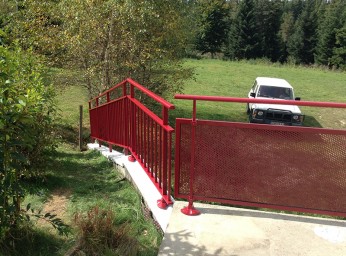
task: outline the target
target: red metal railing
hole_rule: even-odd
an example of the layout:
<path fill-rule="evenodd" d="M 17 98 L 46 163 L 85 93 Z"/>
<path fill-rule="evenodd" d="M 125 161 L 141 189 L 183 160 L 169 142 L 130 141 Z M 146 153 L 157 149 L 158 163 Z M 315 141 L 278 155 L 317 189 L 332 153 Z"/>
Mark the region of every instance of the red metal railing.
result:
<path fill-rule="evenodd" d="M 184 95 L 176 95 L 176 99 L 193 100 L 193 115 L 191 119 L 176 119 L 175 197 L 188 199 L 190 204 L 181 211 L 186 214 L 191 215 L 200 213 L 193 206 L 193 200 L 199 200 L 224 203 L 236 205 L 333 215 L 346 217 L 346 151 L 346 130 L 305 127 L 284 126 L 202 120 L 196 119 L 196 101 L 201 100 L 226 102 L 282 104 L 321 107 L 346 108 L 346 103 L 340 103 L 295 101 L 282 101 L 236 98 Z"/>
<path fill-rule="evenodd" d="M 133 80 L 129 78 L 89 101 L 89 107 L 91 134 L 91 138 L 96 139 L 100 142 L 106 142 L 112 151 L 112 145 L 120 146 L 131 152 L 130 161 L 137 160 L 145 171 L 163 197 L 157 201 L 160 208 L 166 208 L 168 204 L 172 204 L 170 188 L 171 180 L 171 160 L 172 138 L 173 128 L 168 125 L 168 111 L 175 108 L 173 105 L 161 98 Z M 139 91 L 154 100 L 162 106 L 162 118 L 156 115 L 139 101 L 136 97 L 136 91 Z"/>

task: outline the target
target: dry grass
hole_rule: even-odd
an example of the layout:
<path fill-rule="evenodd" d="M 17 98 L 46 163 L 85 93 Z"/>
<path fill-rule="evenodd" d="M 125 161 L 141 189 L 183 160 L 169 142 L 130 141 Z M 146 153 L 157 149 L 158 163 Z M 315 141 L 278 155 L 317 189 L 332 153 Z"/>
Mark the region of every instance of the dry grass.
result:
<path fill-rule="evenodd" d="M 128 234 L 132 233 L 130 225 L 126 223 L 118 226 L 115 222 L 115 215 L 113 211 L 100 209 L 97 205 L 89 210 L 86 214 L 81 212 L 75 214 L 74 222 L 78 231 L 78 238 L 76 244 L 64 255 L 103 255 L 107 254 L 118 255 L 137 255 L 139 247 L 138 242 Z"/>

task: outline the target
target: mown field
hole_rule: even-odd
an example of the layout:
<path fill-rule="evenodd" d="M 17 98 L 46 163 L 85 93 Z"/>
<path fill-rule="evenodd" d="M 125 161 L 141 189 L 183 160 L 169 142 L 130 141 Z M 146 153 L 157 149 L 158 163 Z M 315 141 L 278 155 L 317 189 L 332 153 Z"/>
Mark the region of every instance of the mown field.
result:
<path fill-rule="evenodd" d="M 276 77 L 285 79 L 294 87 L 296 96 L 307 101 L 338 102 L 342 102 L 346 103 L 346 72 L 331 71 L 326 69 L 315 68 L 274 64 L 258 61 L 247 61 L 233 62 L 207 59 L 197 60 L 188 59 L 184 65 L 195 68 L 195 80 L 187 81 L 184 90 L 184 94 L 222 96 L 239 97 L 246 97 L 256 77 L 261 76 Z M 247 122 L 247 117 L 245 111 L 245 104 L 235 103 L 201 102 L 197 102 L 197 118 L 204 119 L 242 121 Z M 307 107 L 301 107 L 302 111 L 306 116 L 305 125 L 310 126 L 328 127 L 341 129 L 346 128 L 346 109 L 338 109 Z M 190 117 L 191 113 L 192 105 L 191 101 L 179 100 L 170 99 L 176 106 L 176 110 L 171 112 L 172 117 L 171 120 L 175 117 Z"/>

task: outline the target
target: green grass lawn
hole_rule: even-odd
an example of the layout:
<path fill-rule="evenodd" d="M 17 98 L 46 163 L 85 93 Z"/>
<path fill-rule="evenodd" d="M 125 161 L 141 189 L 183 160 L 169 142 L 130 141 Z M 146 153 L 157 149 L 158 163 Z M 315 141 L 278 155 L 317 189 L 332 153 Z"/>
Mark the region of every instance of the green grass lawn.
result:
<path fill-rule="evenodd" d="M 254 61 L 247 61 L 234 62 L 208 59 L 196 60 L 188 59 L 184 65 L 195 68 L 195 80 L 187 81 L 185 85 L 184 94 L 221 96 L 238 97 L 246 97 L 256 77 L 261 76 L 276 77 L 285 79 L 294 87 L 296 96 L 306 101 L 341 102 L 346 103 L 346 72 L 331 71 L 326 69 L 322 69 L 305 67 L 263 63 Z M 201 119 L 228 120 L 246 122 L 247 118 L 245 111 L 245 104 L 235 103 L 203 102 L 197 102 L 197 117 Z M 300 107 L 306 116 L 306 120 L 305 124 L 311 126 L 318 126 L 343 129 L 346 128 L 346 109 L 338 109 L 307 107 Z M 172 111 L 171 124 L 176 117 L 191 117 L 192 101 L 168 99 L 176 105 L 176 110 Z"/>

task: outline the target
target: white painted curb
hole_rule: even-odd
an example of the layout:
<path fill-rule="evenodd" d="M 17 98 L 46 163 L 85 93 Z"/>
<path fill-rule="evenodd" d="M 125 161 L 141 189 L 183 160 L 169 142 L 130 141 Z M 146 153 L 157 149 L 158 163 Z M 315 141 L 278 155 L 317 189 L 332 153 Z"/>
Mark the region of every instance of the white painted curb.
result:
<path fill-rule="evenodd" d="M 111 152 L 109 152 L 109 148 L 104 146 L 99 147 L 99 143 L 89 143 L 87 145 L 89 149 L 98 151 L 107 158 L 114 163 L 124 168 L 126 173 L 130 177 L 132 181 L 136 186 L 141 194 L 146 204 L 151 211 L 155 220 L 158 222 L 164 233 L 166 229 L 172 212 L 173 206 L 171 205 L 166 209 L 160 209 L 157 205 L 157 200 L 163 198 L 147 175 L 138 162 L 130 162 L 127 155 L 126 157 L 124 154 L 114 150 Z M 172 200 L 174 202 L 173 197 Z"/>

